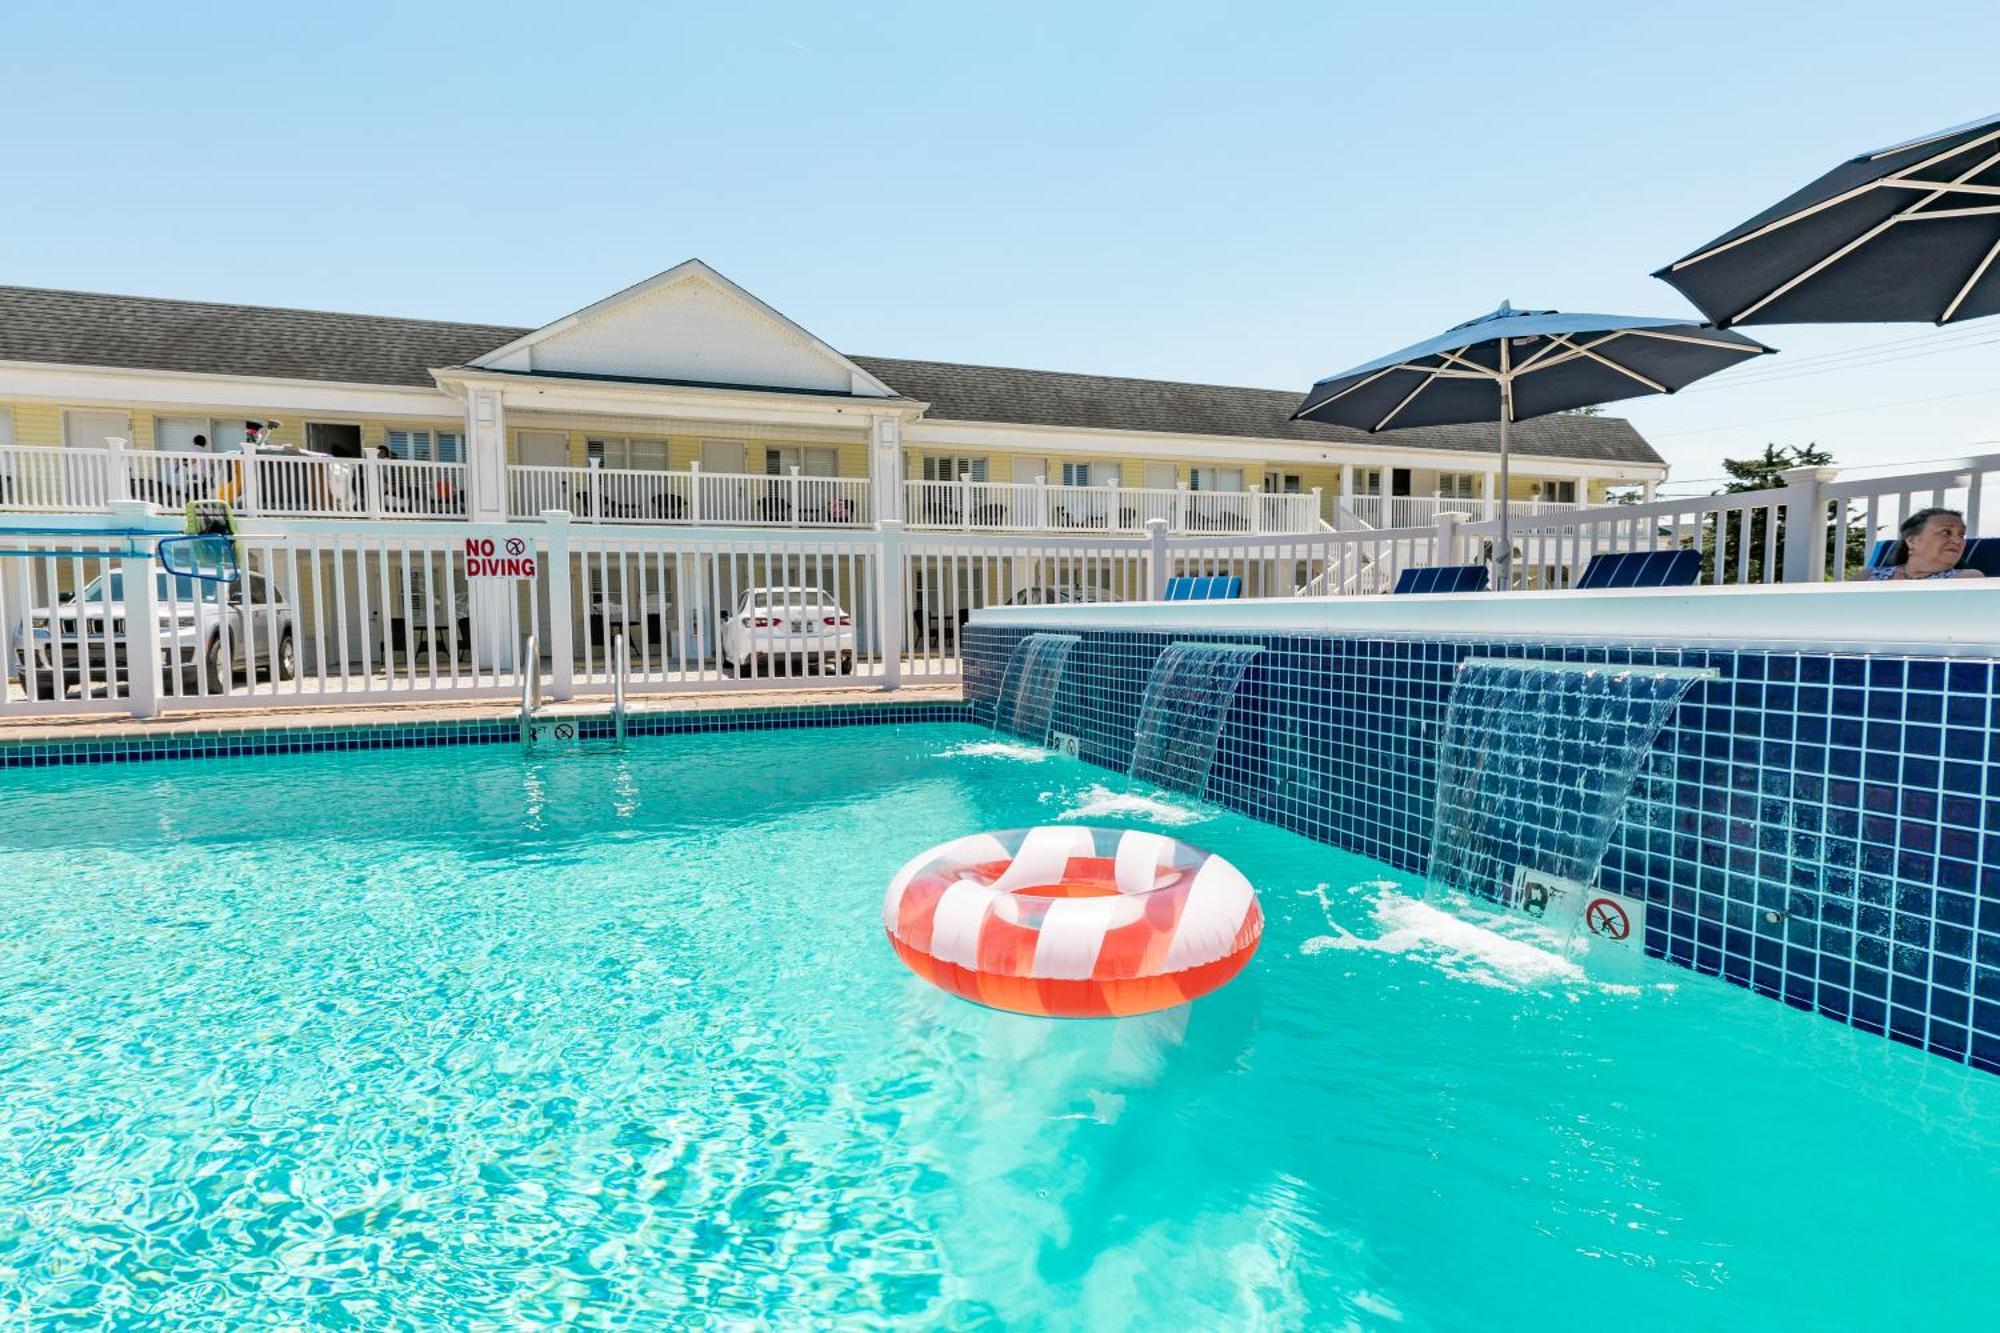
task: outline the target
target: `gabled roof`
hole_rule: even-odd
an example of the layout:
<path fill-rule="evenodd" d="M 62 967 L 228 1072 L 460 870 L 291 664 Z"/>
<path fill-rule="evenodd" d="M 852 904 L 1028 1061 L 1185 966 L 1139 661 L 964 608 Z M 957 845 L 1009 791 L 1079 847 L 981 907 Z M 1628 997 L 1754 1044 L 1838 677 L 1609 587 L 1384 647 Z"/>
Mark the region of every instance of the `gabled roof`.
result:
<path fill-rule="evenodd" d="M 691 259 L 478 356 L 470 364 L 474 369 L 585 374 L 614 370 L 622 377 L 682 383 L 851 393 L 861 396 L 894 397 L 894 391 L 844 355 L 699 259 Z"/>
<path fill-rule="evenodd" d="M 390 386 L 435 387 L 431 369 L 467 365 L 537 331 L 523 328 L 0 286 L 0 360 Z M 1380 444 L 1488 455 L 1497 450 L 1497 428 L 1484 425 L 1434 427 L 1369 436 L 1344 428 L 1290 420 L 1298 392 L 887 358 L 855 356 L 847 359 L 894 392 L 930 404 L 930 419 L 1285 441 L 1306 444 Z M 1661 458 L 1629 423 L 1619 418 L 1558 415 L 1525 420 L 1513 429 L 1514 448 L 1526 455 L 1659 466 Z"/>

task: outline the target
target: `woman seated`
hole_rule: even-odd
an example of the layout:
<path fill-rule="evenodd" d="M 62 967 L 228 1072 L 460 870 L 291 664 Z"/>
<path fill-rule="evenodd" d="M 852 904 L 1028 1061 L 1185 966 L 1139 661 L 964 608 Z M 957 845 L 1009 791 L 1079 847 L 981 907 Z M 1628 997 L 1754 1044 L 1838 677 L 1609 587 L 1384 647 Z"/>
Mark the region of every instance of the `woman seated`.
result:
<path fill-rule="evenodd" d="M 1883 564 L 1864 571 L 1862 577 L 1870 581 L 1917 580 L 1984 577 L 1983 571 L 1959 567 L 1966 549 L 1966 533 L 1963 515 L 1957 511 L 1940 508 L 1926 508 L 1911 514 L 1899 527 L 1899 537 Z"/>

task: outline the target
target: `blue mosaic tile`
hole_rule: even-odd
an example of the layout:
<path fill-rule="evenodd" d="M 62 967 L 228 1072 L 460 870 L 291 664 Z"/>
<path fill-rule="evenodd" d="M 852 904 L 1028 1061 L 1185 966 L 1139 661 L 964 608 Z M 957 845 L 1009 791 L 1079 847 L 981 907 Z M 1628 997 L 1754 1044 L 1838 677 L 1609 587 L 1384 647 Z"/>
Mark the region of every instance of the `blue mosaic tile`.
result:
<path fill-rule="evenodd" d="M 1436 788 L 1435 742 L 1458 663 L 1467 656 L 1714 668 L 1718 678 L 1695 685 L 1657 737 L 1599 871 L 1604 887 L 1649 902 L 1647 952 L 1803 1009 L 2000 1073 L 2000 730 L 2000 662 L 1903 656 L 1270 634 L 1212 634 L 1203 639 L 1262 647 L 1225 722 L 1208 796 L 1212 801 L 1418 875 L 1426 869 Z M 1122 630 L 1085 633 L 1075 649 L 1051 726 L 1078 737 L 1083 758 L 1123 772 L 1147 672 L 1167 643 L 1188 634 Z M 1011 650 L 1027 628 L 970 626 L 964 638 L 966 698 L 986 717 Z"/>

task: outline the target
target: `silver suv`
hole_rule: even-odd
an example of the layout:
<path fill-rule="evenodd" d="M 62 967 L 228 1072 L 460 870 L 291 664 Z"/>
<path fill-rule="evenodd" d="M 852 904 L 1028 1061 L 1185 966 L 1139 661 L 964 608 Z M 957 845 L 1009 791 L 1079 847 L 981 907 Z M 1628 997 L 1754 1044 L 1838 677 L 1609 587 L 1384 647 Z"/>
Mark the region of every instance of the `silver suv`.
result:
<path fill-rule="evenodd" d="M 224 692 L 243 662 L 266 671 L 276 680 L 290 680 L 296 672 L 295 628 L 291 608 L 261 574 L 244 571 L 235 583 L 225 585 L 155 570 L 154 611 L 161 651 L 161 669 L 170 679 L 177 673 L 182 693 Z M 125 594 L 122 571 L 100 576 L 55 606 L 35 609 L 13 631 L 10 658 L 11 673 L 30 697 L 45 700 L 66 696 L 72 688 L 87 696 L 91 681 L 114 682 L 126 679 Z"/>

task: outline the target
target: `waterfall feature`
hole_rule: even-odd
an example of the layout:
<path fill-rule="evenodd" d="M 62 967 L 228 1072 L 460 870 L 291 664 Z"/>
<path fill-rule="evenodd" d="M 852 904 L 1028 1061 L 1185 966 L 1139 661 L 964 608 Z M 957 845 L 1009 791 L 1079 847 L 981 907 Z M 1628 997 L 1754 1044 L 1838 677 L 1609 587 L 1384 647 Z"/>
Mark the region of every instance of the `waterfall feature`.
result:
<path fill-rule="evenodd" d="M 1262 648 L 1252 645 L 1174 642 L 1163 651 L 1149 673 L 1142 702 L 1129 774 L 1132 778 L 1199 798 L 1204 797 L 1223 721 L 1243 677 Z"/>
<path fill-rule="evenodd" d="M 995 703 L 994 730 L 1018 736 L 1039 745 L 1048 745 L 1054 704 L 1060 689 L 1070 653 L 1080 640 L 1079 636 L 1070 634 L 1032 633 L 1018 642 L 1010 655 Z"/>
<path fill-rule="evenodd" d="M 1545 876 L 1588 887 L 1596 872 L 1641 764 L 1665 722 L 1690 686 L 1717 673 L 1687 668 L 1469 658 L 1459 666 L 1439 744 L 1438 786 L 1428 878 L 1433 891 L 1457 891 L 1540 916 L 1549 902 Z M 1551 912 L 1547 925 L 1567 936 L 1576 923 Z M 1568 919 L 1585 910 L 1581 900 L 1569 905 Z"/>

